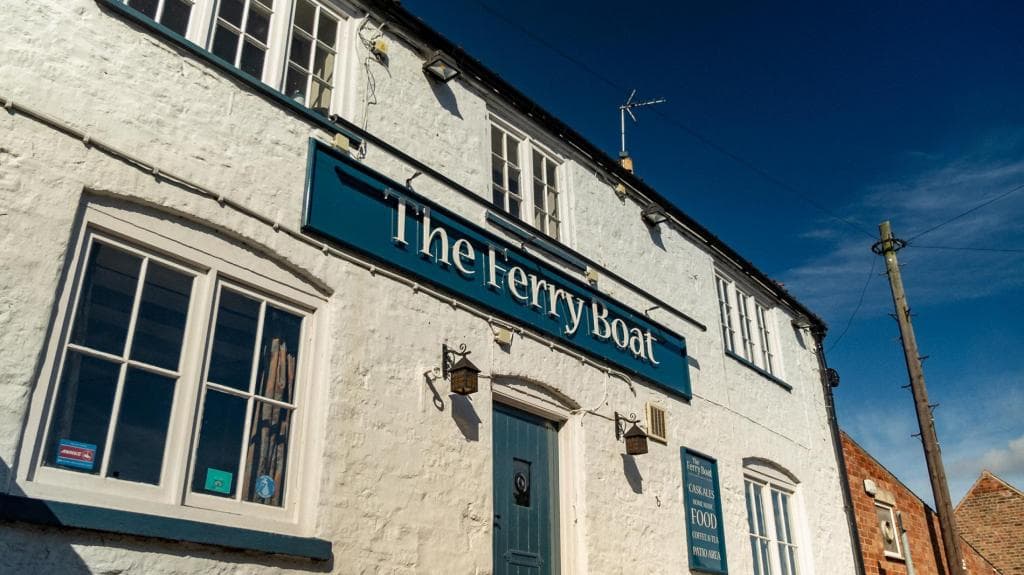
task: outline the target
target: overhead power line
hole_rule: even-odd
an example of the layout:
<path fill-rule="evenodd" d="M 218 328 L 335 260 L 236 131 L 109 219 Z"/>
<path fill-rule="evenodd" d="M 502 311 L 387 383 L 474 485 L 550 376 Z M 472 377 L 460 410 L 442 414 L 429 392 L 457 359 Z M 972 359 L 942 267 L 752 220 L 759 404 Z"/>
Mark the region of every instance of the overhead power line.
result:
<path fill-rule="evenodd" d="M 926 249 L 951 250 L 962 251 L 990 252 L 1001 253 L 1024 253 L 1024 249 L 1006 248 L 991 248 L 977 247 L 955 246 L 944 246 L 922 245 L 916 243 L 911 246 L 915 248 Z"/>
<path fill-rule="evenodd" d="M 671 125 L 687 134 L 699 142 L 738 164 L 775 186 L 790 193 L 831 218 L 874 240 L 875 235 L 864 227 L 832 211 L 795 187 L 768 172 L 751 161 L 730 150 L 681 121 L 658 110 L 653 111 Z M 552 43 L 542 36 L 498 11 L 482 0 L 471 0 L 487 13 L 507 24 L 567 61 L 573 64 L 608 86 L 622 92 L 628 92 L 628 89 Z"/>
<path fill-rule="evenodd" d="M 1001 194 L 983 202 L 945 221 L 913 236 L 907 240 L 908 245 L 916 239 L 924 235 L 937 230 L 959 219 L 1000 200 L 1018 191 L 1024 189 L 1024 184 L 1021 184 Z"/>
<path fill-rule="evenodd" d="M 848 319 L 843 330 L 837 338 L 828 349 L 827 353 L 831 353 L 838 345 L 849 330 L 855 318 L 859 312 L 863 304 L 868 287 L 875 276 L 876 259 L 872 257 L 871 267 L 864 285 L 861 291 L 858 303 Z"/>

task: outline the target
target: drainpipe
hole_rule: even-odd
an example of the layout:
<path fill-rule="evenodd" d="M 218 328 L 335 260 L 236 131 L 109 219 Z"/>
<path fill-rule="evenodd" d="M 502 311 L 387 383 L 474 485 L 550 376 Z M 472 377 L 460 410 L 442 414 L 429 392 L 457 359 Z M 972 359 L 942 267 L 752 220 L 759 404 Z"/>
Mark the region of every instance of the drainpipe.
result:
<path fill-rule="evenodd" d="M 914 575 L 916 574 L 911 556 L 909 538 L 907 532 L 903 526 L 902 513 L 898 512 L 897 511 L 896 516 L 898 528 L 901 535 L 901 540 L 903 547 L 905 563 L 907 570 L 907 575 Z"/>
<path fill-rule="evenodd" d="M 863 563 L 863 556 L 855 518 L 845 459 L 842 448 L 832 389 L 839 385 L 838 376 L 829 377 L 836 372 L 827 367 L 822 343 L 825 333 L 824 327 L 820 325 L 815 325 L 810 328 L 815 344 L 815 355 L 817 356 L 826 404 L 827 417 L 832 437 L 832 443 L 838 465 L 844 504 L 844 509 L 853 550 L 855 570 L 858 575 L 866 575 Z"/>

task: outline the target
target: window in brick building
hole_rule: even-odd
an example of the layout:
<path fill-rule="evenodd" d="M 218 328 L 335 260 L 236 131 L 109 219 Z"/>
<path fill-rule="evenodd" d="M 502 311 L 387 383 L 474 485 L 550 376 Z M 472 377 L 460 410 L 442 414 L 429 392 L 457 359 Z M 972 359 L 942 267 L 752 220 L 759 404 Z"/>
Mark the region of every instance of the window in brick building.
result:
<path fill-rule="evenodd" d="M 888 557 L 903 558 L 900 538 L 901 538 L 894 508 L 888 505 L 876 502 L 875 508 L 885 554 Z"/>

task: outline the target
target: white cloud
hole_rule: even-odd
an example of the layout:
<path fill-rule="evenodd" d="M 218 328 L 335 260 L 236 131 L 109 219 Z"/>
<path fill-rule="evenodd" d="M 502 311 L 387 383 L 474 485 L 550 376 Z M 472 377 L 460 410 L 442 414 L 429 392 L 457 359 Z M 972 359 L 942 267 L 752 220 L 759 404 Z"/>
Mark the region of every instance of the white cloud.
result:
<path fill-rule="evenodd" d="M 879 183 L 867 189 L 857 203 L 836 210 L 867 231 L 875 232 L 877 222 L 890 219 L 897 237 L 908 239 L 1024 182 L 1024 131 L 1012 136 L 995 137 L 977 144 L 974 152 L 950 158 L 923 156 L 916 164 L 924 164 L 916 173 L 901 179 Z M 856 306 L 874 258 L 877 273 L 884 271 L 881 259 L 870 251 L 872 240 L 840 223 L 822 219 L 801 232 L 801 237 L 819 241 L 823 254 L 779 275 L 791 292 L 834 324 L 843 321 Z M 940 250 L 911 246 L 900 252 L 901 265 L 905 266 L 904 281 L 915 305 L 923 306 L 999 294 L 1024 287 L 1024 254 Z M 916 240 L 922 246 L 1005 248 L 1024 248 L 1024 189 L 927 234 Z M 889 303 L 884 275 L 874 278 L 861 314 L 869 316 L 887 312 Z"/>

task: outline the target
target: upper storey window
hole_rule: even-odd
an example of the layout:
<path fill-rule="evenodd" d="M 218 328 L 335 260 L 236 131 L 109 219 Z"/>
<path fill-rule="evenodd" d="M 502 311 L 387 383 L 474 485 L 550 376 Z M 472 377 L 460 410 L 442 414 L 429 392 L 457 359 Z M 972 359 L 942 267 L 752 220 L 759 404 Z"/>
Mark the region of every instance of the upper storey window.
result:
<path fill-rule="evenodd" d="M 268 50 L 271 18 L 273 11 L 273 0 L 220 0 L 210 49 L 213 53 L 253 76 L 262 79 Z"/>
<path fill-rule="evenodd" d="M 492 203 L 500 210 L 518 219 L 528 222 L 543 233 L 555 239 L 561 239 L 562 231 L 561 207 L 562 197 L 558 174 L 559 163 L 554 156 L 534 141 L 498 123 L 491 123 L 491 134 Z"/>
<path fill-rule="evenodd" d="M 716 289 L 719 305 L 723 340 L 726 351 L 736 355 L 772 375 L 778 375 L 778 366 L 774 351 L 775 346 L 771 311 L 749 293 L 732 281 L 720 275 L 716 275 Z"/>
<path fill-rule="evenodd" d="M 219 58 L 295 101 L 325 116 L 335 112 L 339 108 L 338 87 L 345 65 L 342 50 L 349 23 L 348 15 L 329 4 L 308 0 L 124 0 L 127 5 L 212 53 Z"/>
<path fill-rule="evenodd" d="M 305 0 L 297 0 L 291 31 L 288 64 L 284 90 L 287 95 L 326 115 L 329 111 L 334 91 L 334 82 L 339 30 L 339 18 L 321 5 Z"/>

